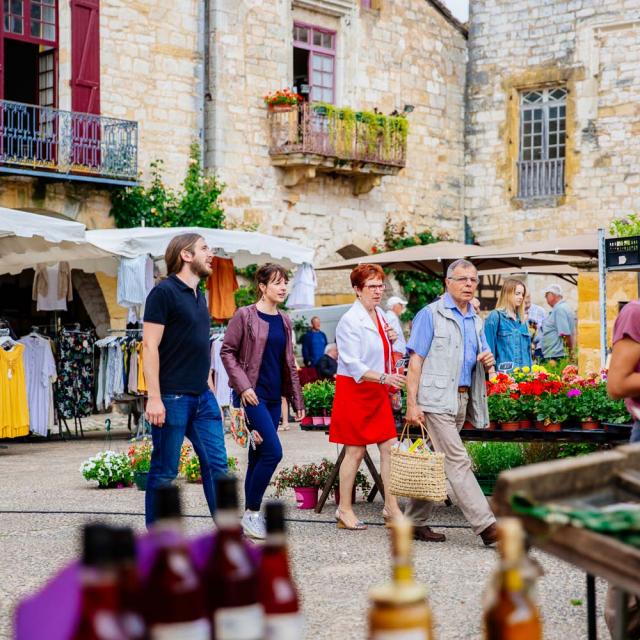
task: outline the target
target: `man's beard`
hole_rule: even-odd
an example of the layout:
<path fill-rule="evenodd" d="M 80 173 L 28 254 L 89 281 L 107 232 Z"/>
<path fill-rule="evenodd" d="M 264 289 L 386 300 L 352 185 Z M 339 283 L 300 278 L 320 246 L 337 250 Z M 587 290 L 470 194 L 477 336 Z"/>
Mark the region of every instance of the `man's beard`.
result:
<path fill-rule="evenodd" d="M 190 268 L 193 274 L 200 278 L 207 278 L 211 273 L 211 268 L 205 263 L 197 262 L 193 262 L 190 264 Z"/>

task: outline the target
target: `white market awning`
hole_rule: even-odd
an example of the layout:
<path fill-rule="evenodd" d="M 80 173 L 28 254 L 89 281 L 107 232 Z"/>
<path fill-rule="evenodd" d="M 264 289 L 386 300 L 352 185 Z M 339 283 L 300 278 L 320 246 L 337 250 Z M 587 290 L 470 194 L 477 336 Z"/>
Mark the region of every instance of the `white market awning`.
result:
<path fill-rule="evenodd" d="M 96 246 L 124 257 L 132 258 L 142 255 L 150 255 L 155 259 L 162 258 L 171 239 L 177 235 L 184 233 L 196 233 L 203 236 L 211 249 L 223 252 L 234 261 L 234 265 L 241 268 L 253 264 L 263 264 L 267 262 L 276 262 L 288 269 L 305 262 L 312 263 L 314 250 L 281 238 L 260 233 L 232 230 L 189 227 L 156 228 L 150 227 L 135 227 L 137 228 L 93 230 L 87 231 L 86 236 L 87 240 Z"/>
<path fill-rule="evenodd" d="M 78 269 L 91 273 L 99 271 L 113 275 L 117 274 L 118 257 L 87 242 L 85 236 L 85 226 L 80 223 L 38 214 L 4 208 L 0 208 L 0 274 L 16 274 L 26 269 L 32 268 L 41 263 L 51 264 L 63 261 L 69 262 L 72 269 Z"/>

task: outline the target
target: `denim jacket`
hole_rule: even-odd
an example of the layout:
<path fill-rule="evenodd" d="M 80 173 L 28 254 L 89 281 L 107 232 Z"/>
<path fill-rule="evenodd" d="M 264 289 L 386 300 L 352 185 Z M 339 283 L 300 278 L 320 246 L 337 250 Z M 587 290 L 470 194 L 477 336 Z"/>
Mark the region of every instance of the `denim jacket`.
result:
<path fill-rule="evenodd" d="M 512 362 L 514 367 L 532 366 L 531 345 L 531 340 L 527 324 L 522 322 L 518 319 L 514 320 L 501 310 L 494 310 L 487 317 L 485 323 L 485 333 L 488 345 L 496 360 L 496 369 L 500 369 L 500 363 Z"/>

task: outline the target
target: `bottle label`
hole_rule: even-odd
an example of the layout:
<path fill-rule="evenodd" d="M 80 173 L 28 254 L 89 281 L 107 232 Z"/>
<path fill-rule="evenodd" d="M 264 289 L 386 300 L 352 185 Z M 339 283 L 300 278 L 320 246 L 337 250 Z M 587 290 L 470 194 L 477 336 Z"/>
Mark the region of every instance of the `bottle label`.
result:
<path fill-rule="evenodd" d="M 292 613 L 288 614 L 270 614 L 265 617 L 265 640 L 301 640 L 304 636 L 304 617 L 299 613 Z"/>
<path fill-rule="evenodd" d="M 263 609 L 260 604 L 256 604 L 242 607 L 226 608 L 217 609 L 214 614 L 214 624 L 216 640 L 262 640 L 264 631 L 264 618 Z"/>
<path fill-rule="evenodd" d="M 431 640 L 430 635 L 425 629 L 413 629 L 409 630 L 386 630 L 374 631 L 371 637 L 371 640 Z"/>
<path fill-rule="evenodd" d="M 211 634 L 210 624 L 205 618 L 199 620 L 179 623 L 161 624 L 152 626 L 150 630 L 150 640 L 210 640 Z"/>

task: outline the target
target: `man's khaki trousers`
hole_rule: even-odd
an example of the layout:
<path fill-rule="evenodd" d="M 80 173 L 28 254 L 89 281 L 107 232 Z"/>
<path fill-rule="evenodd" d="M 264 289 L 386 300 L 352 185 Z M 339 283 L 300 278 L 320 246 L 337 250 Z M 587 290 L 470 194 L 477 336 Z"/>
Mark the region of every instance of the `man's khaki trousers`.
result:
<path fill-rule="evenodd" d="M 471 462 L 459 433 L 465 421 L 468 401 L 468 392 L 459 392 L 459 408 L 456 416 L 444 414 L 425 413 L 426 427 L 434 450 L 445 454 L 445 470 L 448 482 L 448 496 L 459 507 L 471 525 L 474 533 L 479 534 L 496 521 L 484 494 L 481 490 L 471 468 Z M 428 525 L 433 506 L 432 502 L 411 499 L 405 510 L 405 515 L 411 519 L 416 527 Z"/>

